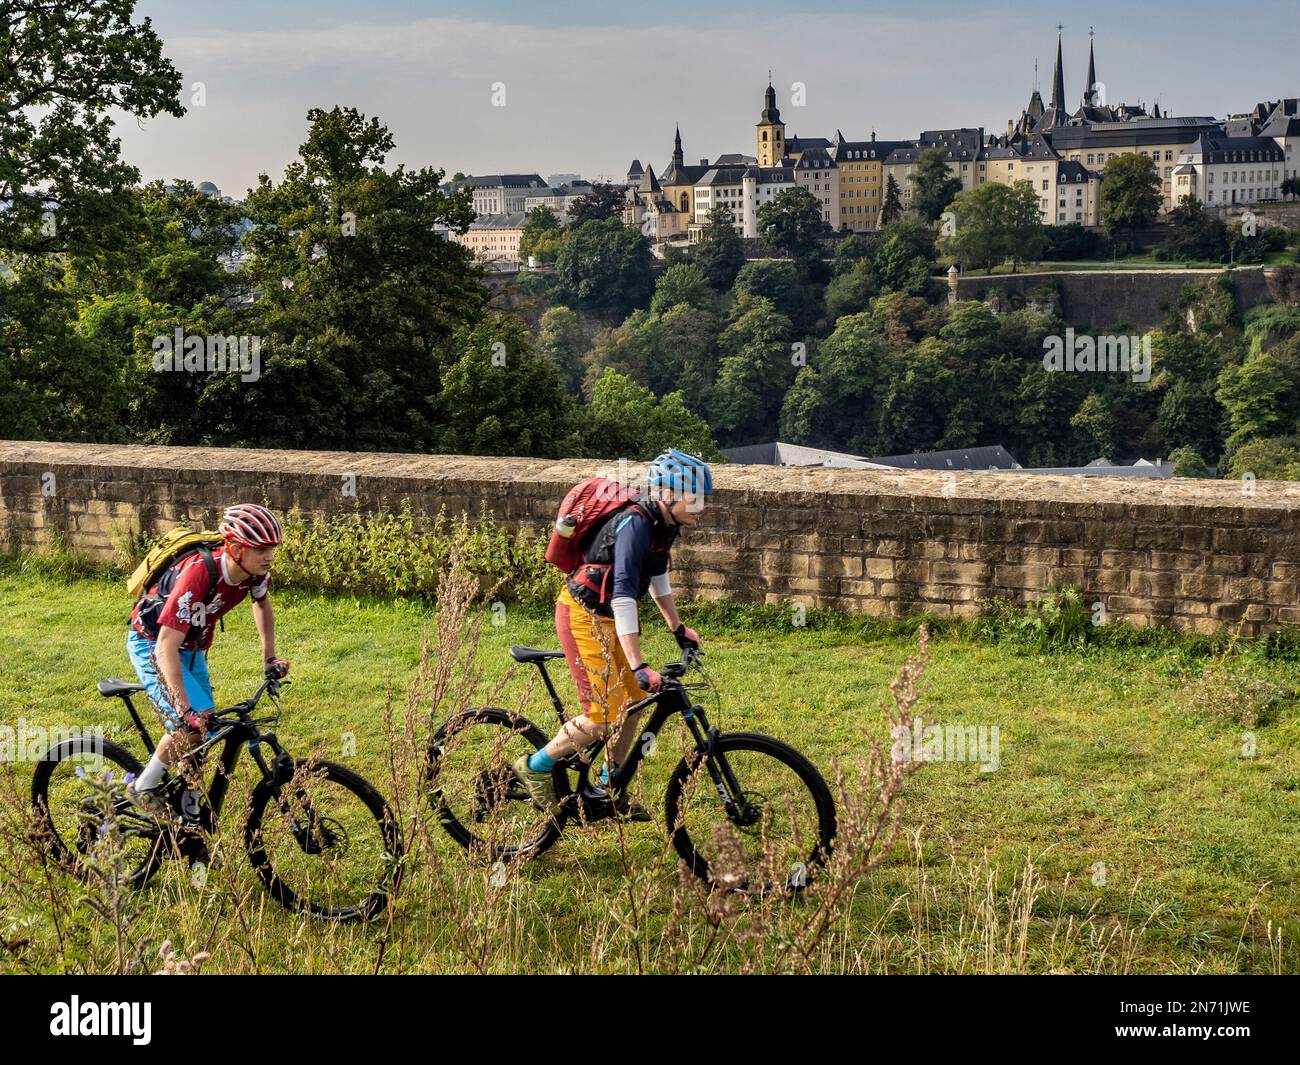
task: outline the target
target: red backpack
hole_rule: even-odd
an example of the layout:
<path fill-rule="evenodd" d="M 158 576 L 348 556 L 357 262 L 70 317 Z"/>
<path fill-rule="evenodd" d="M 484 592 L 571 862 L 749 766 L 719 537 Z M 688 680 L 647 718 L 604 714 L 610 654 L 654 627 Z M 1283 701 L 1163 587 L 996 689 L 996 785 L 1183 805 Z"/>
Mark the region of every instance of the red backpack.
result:
<path fill-rule="evenodd" d="M 603 477 L 591 477 L 577 484 L 564 496 L 545 554 L 546 560 L 569 575 L 583 563 L 583 545 L 605 519 L 639 499 L 639 490 Z"/>

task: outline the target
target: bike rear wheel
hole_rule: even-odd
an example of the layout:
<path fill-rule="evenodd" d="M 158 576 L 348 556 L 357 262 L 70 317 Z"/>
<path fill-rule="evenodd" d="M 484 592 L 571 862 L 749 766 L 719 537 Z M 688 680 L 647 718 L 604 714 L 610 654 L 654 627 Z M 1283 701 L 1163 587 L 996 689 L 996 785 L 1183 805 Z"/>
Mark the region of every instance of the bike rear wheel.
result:
<path fill-rule="evenodd" d="M 252 865 L 271 896 L 288 909 L 339 922 L 371 919 L 381 913 L 399 886 L 401 846 L 399 827 L 381 794 L 363 778 L 346 767 L 328 761 L 292 760 L 292 776 L 280 784 L 264 781 L 253 791 L 245 831 L 245 847 Z"/>
<path fill-rule="evenodd" d="M 44 834 L 55 860 L 84 879 L 89 861 L 111 861 L 121 869 L 125 882 L 139 889 L 158 868 L 170 835 L 154 820 L 136 809 L 123 793 L 128 776 L 137 777 L 143 771 L 139 762 L 128 751 L 113 742 L 92 737 L 72 737 L 52 747 L 37 764 L 32 785 L 32 804 L 38 832 Z M 121 856 L 103 847 L 111 822 L 121 830 Z"/>
<path fill-rule="evenodd" d="M 830 855 L 837 824 L 833 796 L 817 769 L 797 750 L 771 737 L 748 733 L 719 734 L 712 753 L 703 757 L 693 751 L 676 767 L 666 792 L 665 811 L 673 845 L 687 866 L 698 876 L 717 887 L 744 893 L 762 893 L 774 890 L 797 891 L 806 886 Z"/>
<path fill-rule="evenodd" d="M 425 781 L 437 817 L 450 836 L 467 849 L 495 861 L 526 860 L 541 854 L 559 838 L 565 814 L 558 814 L 558 821 L 532 805 L 529 794 L 512 770 L 512 762 L 545 746 L 549 737 L 528 720 L 497 707 L 471 709 L 448 720 L 431 739 Z M 570 789 L 565 771 L 558 766 L 553 772 L 558 800 L 562 802 Z"/>

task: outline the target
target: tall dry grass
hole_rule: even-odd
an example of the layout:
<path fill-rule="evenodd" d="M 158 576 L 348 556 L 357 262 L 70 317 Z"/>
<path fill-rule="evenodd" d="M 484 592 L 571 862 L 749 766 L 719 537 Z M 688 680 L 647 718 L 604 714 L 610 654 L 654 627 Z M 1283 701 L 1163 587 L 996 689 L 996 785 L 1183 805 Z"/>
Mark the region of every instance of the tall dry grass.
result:
<path fill-rule="evenodd" d="M 924 829 L 913 825 L 901 841 L 908 782 L 921 763 L 895 760 L 878 737 L 881 726 L 911 730 L 923 707 L 929 633 L 922 627 L 916 652 L 899 670 L 875 727 L 864 722 L 854 751 L 831 766 L 828 775 L 837 805 L 838 833 L 830 860 L 802 891 L 747 895 L 709 887 L 679 862 L 661 823 L 660 846 L 651 848 L 619 817 L 600 838 L 616 856 L 616 875 L 594 863 L 565 860 L 560 874 L 549 863 L 583 828 L 570 823 L 557 849 L 539 861 L 507 864 L 459 848 L 437 823 L 426 782 L 430 739 L 443 723 L 474 706 L 501 705 L 510 675 L 493 680 L 478 661 L 484 615 L 482 579 L 463 565 L 458 543 L 438 580 L 437 612 L 414 676 L 403 692 L 391 684 L 377 716 L 387 752 L 380 788 L 401 826 L 400 884 L 382 915 L 365 926 L 336 926 L 285 912 L 262 891 L 243 855 L 241 793 L 233 790 L 212 848 L 214 863 L 204 884 L 195 884 L 182 863 L 167 861 L 143 893 L 123 886 L 111 814 L 88 881 L 73 876 L 52 860 L 48 841 L 33 824 L 24 778 L 15 770 L 0 775 L 0 920 L 4 938 L 0 964 L 6 971 L 112 973 L 158 971 L 203 972 L 531 972 L 736 973 L 1128 971 L 1139 948 L 1144 928 L 1126 929 L 1117 920 L 1048 909 L 1040 869 L 1029 859 L 1008 889 L 988 859 L 966 870 L 953 866 L 942 881 L 920 860 Z M 732 884 L 766 873 L 725 826 L 714 841 L 716 880 Z M 910 886 L 885 896 L 873 875 L 887 862 L 893 877 L 905 871 Z M 531 682 L 515 708 L 522 715 L 535 691 Z"/>

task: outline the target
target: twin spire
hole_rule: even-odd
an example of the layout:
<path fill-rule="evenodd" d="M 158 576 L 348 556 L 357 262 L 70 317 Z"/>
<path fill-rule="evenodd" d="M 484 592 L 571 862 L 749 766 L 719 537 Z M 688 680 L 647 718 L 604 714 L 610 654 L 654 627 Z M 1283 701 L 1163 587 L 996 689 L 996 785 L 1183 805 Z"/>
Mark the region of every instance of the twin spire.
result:
<path fill-rule="evenodd" d="M 1063 26 L 1058 23 L 1058 42 L 1049 107 L 1066 111 L 1063 67 L 1062 36 Z M 1089 54 L 1086 80 L 1082 101 L 1084 107 L 1097 106 L 1093 96 L 1097 81 L 1095 60 L 1094 31 L 1090 28 Z"/>

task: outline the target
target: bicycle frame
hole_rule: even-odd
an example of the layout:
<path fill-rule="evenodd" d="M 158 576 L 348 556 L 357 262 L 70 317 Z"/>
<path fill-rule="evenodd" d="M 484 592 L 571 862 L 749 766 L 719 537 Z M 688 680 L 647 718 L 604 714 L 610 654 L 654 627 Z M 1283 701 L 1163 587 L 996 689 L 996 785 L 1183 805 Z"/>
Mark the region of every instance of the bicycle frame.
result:
<path fill-rule="evenodd" d="M 614 796 L 621 796 L 630 785 L 645 754 L 644 738 L 649 735 L 656 737 L 670 717 L 680 713 L 687 724 L 698 755 L 707 758 L 708 771 L 729 816 L 743 818 L 745 804 L 742 791 L 725 759 L 718 756 L 716 746 L 719 730 L 709 722 L 703 706 L 689 698 L 687 689 L 678 678 L 665 675 L 661 690 L 628 707 L 624 716 L 625 725 L 653 704 L 654 711 L 630 748 L 625 760 L 610 777 L 608 792 Z M 578 783 L 574 794 L 580 800 L 591 797 L 590 769 L 608 742 L 603 739 L 563 759 L 561 764 L 578 774 Z M 561 724 L 567 721 L 563 704 L 547 673 L 545 661 L 535 663 L 541 674 Z"/>
<path fill-rule="evenodd" d="M 241 748 L 247 747 L 264 780 L 280 786 L 292 776 L 292 759 L 279 744 L 277 736 L 272 732 L 264 732 L 258 727 L 262 722 L 252 720 L 249 715 L 265 693 L 269 691 L 273 697 L 279 694 L 280 686 L 290 682 L 267 680 L 250 699 L 218 712 L 214 716 L 219 718 L 232 714 L 237 715 L 237 720 L 220 723 L 220 731 L 200 745 L 189 757 L 198 757 L 222 740 L 222 749 L 206 794 L 208 802 L 200 814 L 199 823 L 204 830 L 212 831 L 223 806 L 238 759 Z M 148 751 L 153 755 L 155 748 L 152 736 L 132 703 L 129 692 L 123 692 L 120 696 L 126 704 L 131 717 Z M 263 743 L 271 749 L 273 757 L 269 764 L 261 749 Z M 184 780 L 179 775 L 173 780 Z"/>

